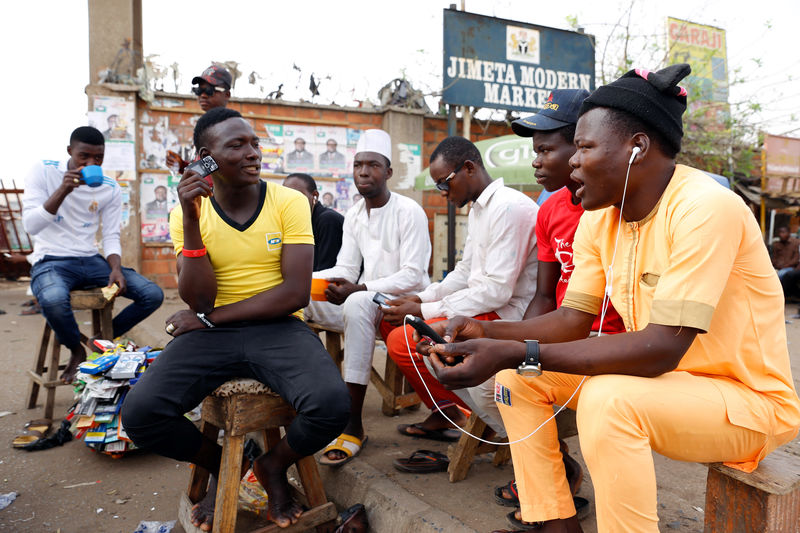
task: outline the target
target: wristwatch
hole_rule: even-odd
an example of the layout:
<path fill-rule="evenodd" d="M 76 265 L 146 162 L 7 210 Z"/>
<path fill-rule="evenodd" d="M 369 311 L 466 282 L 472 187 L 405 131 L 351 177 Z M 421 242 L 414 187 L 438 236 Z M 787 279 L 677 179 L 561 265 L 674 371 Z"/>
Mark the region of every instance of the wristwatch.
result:
<path fill-rule="evenodd" d="M 524 362 L 517 367 L 517 374 L 527 377 L 536 377 L 541 375 L 542 373 L 541 365 L 539 361 L 540 349 L 538 340 L 525 340 L 526 348 L 526 352 Z"/>
<path fill-rule="evenodd" d="M 217 326 L 211 321 L 211 320 L 206 317 L 205 313 L 196 313 L 197 318 L 203 323 L 206 328 L 213 328 Z"/>

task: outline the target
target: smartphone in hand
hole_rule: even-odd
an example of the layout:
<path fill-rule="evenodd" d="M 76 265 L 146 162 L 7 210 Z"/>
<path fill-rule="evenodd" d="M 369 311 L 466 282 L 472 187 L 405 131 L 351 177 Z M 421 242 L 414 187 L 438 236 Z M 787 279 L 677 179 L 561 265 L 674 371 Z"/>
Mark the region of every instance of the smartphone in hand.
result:
<path fill-rule="evenodd" d="M 210 156 L 205 156 L 205 157 L 188 165 L 185 170 L 193 170 L 206 180 L 209 185 L 213 187 L 213 181 L 211 175 L 214 172 L 219 168 L 215 160 Z"/>
<path fill-rule="evenodd" d="M 388 302 L 388 297 L 382 293 L 376 292 L 372 300 L 381 307 L 389 307 Z"/>

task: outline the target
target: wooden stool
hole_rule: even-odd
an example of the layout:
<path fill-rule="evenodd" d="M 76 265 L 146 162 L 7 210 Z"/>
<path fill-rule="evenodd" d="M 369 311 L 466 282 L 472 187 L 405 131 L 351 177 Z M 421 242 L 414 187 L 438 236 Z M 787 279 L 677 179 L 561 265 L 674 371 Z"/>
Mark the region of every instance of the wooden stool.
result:
<path fill-rule="evenodd" d="M 31 409 L 35 407 L 37 402 L 40 386 L 46 388 L 46 396 L 44 418 L 52 420 L 54 412 L 55 388 L 66 384 L 61 382 L 58 378 L 58 371 L 66 369 L 66 364 L 60 364 L 61 345 L 56 336 L 52 334 L 52 341 L 50 359 L 46 362 L 48 345 L 50 341 L 52 331 L 46 320 L 40 344 L 34 356 L 33 370 L 28 372 L 30 380 L 26 397 L 26 408 Z M 104 339 L 113 339 L 112 316 L 114 298 L 108 300 L 103 296 L 101 288 L 87 290 L 70 291 L 71 306 L 73 310 L 92 310 L 92 336 L 100 335 Z M 84 345 L 89 341 L 85 334 L 81 333 L 80 338 Z M 89 346 L 90 351 L 94 348 Z"/>
<path fill-rule="evenodd" d="M 245 437 L 248 432 L 263 431 L 266 449 L 273 447 L 281 440 L 280 428 L 288 426 L 295 417 L 295 410 L 280 397 L 258 381 L 247 379 L 234 379 L 222 385 L 203 401 L 201 430 L 209 439 L 216 440 L 220 429 L 224 429 L 223 446 L 217 489 L 213 531 L 217 533 L 233 533 L 236 527 L 239 485 L 242 477 L 241 470 Z M 304 493 L 297 492 L 298 499 L 311 509 L 304 512 L 297 523 L 283 530 L 275 524 L 252 532 L 257 533 L 303 531 L 318 526 L 318 531 L 324 531 L 331 526 L 337 517 L 335 505 L 327 500 L 323 485 L 313 455 L 298 460 L 296 466 Z M 179 508 L 179 519 L 186 532 L 200 531 L 191 522 L 191 510 L 194 504 L 206 495 L 209 474 L 204 468 L 194 465 L 191 472 L 188 493 L 182 493 Z"/>
<path fill-rule="evenodd" d="M 448 448 L 448 457 L 450 461 L 448 468 L 449 482 L 455 482 L 464 480 L 476 454 L 488 453 L 494 451 L 493 465 L 498 466 L 506 464 L 511 460 L 510 447 L 506 445 L 498 445 L 483 443 L 462 432 L 458 442 Z M 487 436 L 491 431 L 485 422 L 473 412 L 469 418 L 464 430 L 474 435 L 478 435 L 487 440 Z M 495 440 L 501 440 L 507 443 L 507 439 L 497 439 L 495 436 Z"/>
<path fill-rule="evenodd" d="M 387 353 L 383 377 L 373 366 L 370 373 L 370 381 L 376 388 L 383 398 L 382 407 L 383 414 L 387 416 L 396 416 L 402 408 L 418 408 L 421 402 L 417 394 L 406 380 L 394 361 Z M 341 368 L 344 356 L 344 351 L 342 347 L 342 333 L 328 329 L 316 323 L 307 323 L 317 334 L 324 332 L 326 348 L 341 372 Z"/>
<path fill-rule="evenodd" d="M 778 449 L 769 454 L 753 473 L 747 473 L 716 463 L 709 465 L 707 482 L 704 532 L 709 533 L 745 533 L 749 532 L 770 533 L 800 533 L 800 458 L 782 449 Z"/>
<path fill-rule="evenodd" d="M 448 457 L 450 461 L 448 471 L 450 482 L 456 482 L 465 479 L 476 454 L 495 452 L 493 463 L 496 467 L 506 464 L 511 460 L 510 447 L 506 445 L 496 445 L 483 443 L 462 432 L 459 441 L 448 448 Z M 563 439 L 578 434 L 575 420 L 575 411 L 565 408 L 556 418 L 559 438 Z M 488 428 L 486 423 L 472 412 L 464 429 L 474 435 L 479 435 L 487 441 L 486 434 L 491 432 Z M 505 443 L 508 439 L 500 439 Z"/>

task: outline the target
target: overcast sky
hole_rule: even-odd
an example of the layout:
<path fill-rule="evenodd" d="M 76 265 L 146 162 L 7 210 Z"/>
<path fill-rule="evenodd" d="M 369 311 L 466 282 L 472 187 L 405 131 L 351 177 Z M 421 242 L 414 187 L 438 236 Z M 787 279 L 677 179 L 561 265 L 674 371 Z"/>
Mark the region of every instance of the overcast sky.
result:
<path fill-rule="evenodd" d="M 442 64 L 442 11 L 450 1 L 416 0 L 393 2 L 375 0 L 278 2 L 272 1 L 143 0 L 144 53 L 162 66 L 179 65 L 178 92 L 188 92 L 191 78 L 213 61 L 237 61 L 242 74 L 233 95 L 259 97 L 283 84 L 284 100 L 309 99 L 309 75 L 321 79 L 317 102 L 357 106 L 357 100 L 376 101 L 379 88 L 404 74 L 415 87 L 430 93 L 440 89 Z M 800 135 L 800 58 L 797 35 L 800 18 L 796 0 L 763 0 L 756 2 L 721 0 L 677 0 L 670 2 L 576 0 L 572 2 L 536 2 L 532 0 L 466 0 L 467 11 L 568 30 L 567 16 L 575 16 L 586 32 L 596 35 L 598 62 L 609 33 L 633 4 L 632 33 L 649 36 L 649 42 L 663 43 L 666 15 L 726 29 L 729 72 L 737 71 L 748 82 L 731 90 L 731 100 L 755 99 L 765 108 L 759 117 L 761 128 L 771 133 Z M 87 0 L 33 0 L 25 2 L 4 2 L 0 8 L 0 44 L 5 60 L 6 79 L 2 88 L 6 105 L 2 142 L 4 162 L 0 177 L 6 181 L 23 177 L 36 160 L 65 158 L 69 132 L 86 121 L 87 100 L 83 89 L 89 82 Z M 171 71 L 163 89 L 175 91 Z M 254 86 L 246 80 L 252 71 L 261 77 Z M 643 54 L 638 61 L 652 60 Z"/>

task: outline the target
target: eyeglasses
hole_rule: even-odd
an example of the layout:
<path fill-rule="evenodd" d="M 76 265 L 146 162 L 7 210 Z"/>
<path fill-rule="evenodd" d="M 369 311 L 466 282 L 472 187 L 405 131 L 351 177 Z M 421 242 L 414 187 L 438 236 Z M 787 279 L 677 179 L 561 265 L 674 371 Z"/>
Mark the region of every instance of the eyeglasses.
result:
<path fill-rule="evenodd" d="M 200 96 L 204 94 L 209 97 L 213 96 L 215 91 L 224 92 L 226 89 L 223 87 L 215 87 L 208 85 L 210 86 L 200 87 L 201 86 L 193 87 L 191 90 L 195 95 Z"/>
<path fill-rule="evenodd" d="M 443 191 L 449 191 L 449 186 L 448 182 L 453 179 L 458 172 L 462 169 L 466 161 L 464 161 L 455 167 L 455 168 L 447 177 L 442 180 L 435 182 L 435 186 L 438 190 Z"/>

